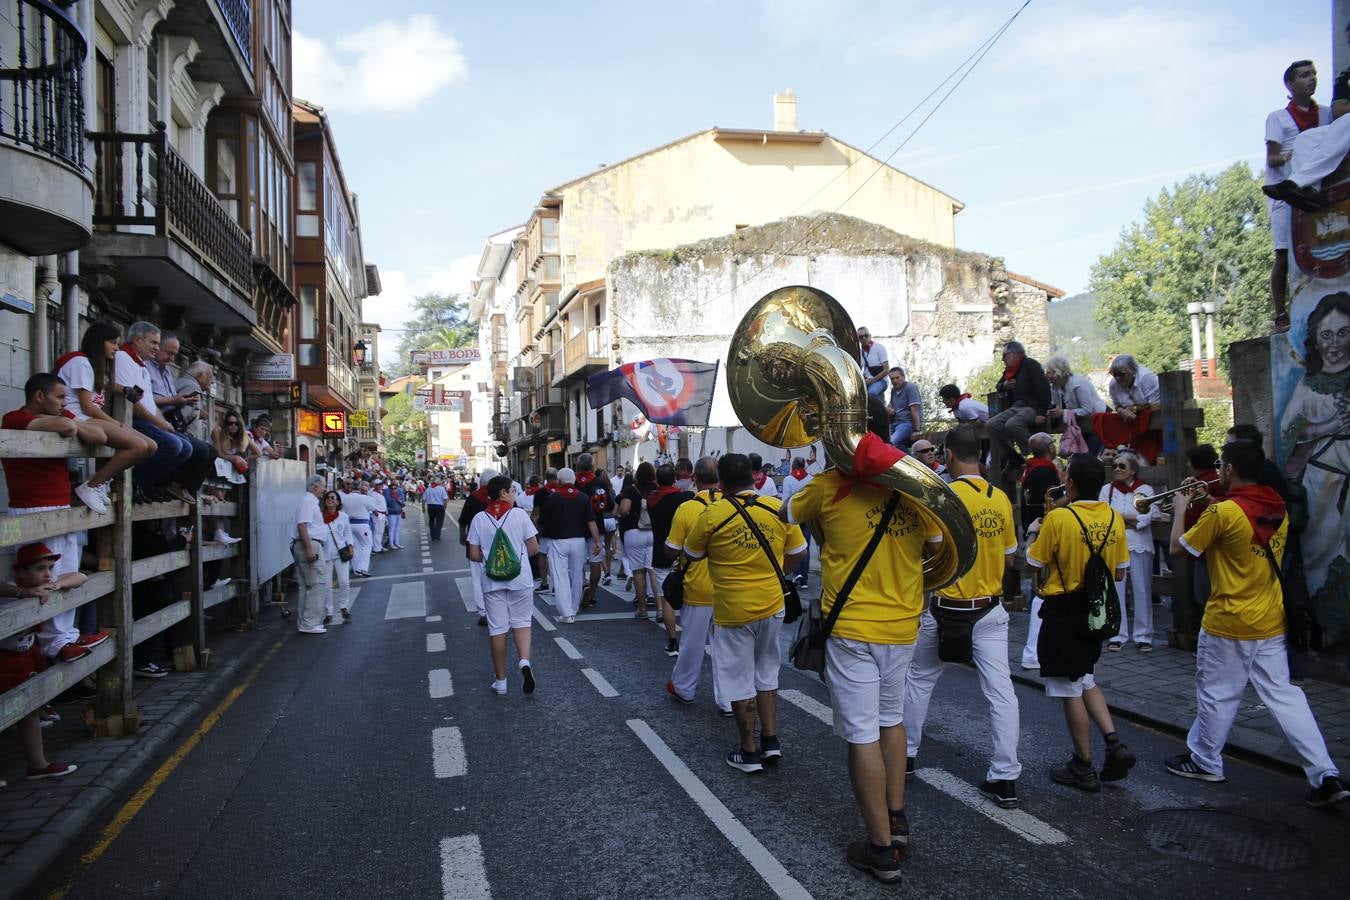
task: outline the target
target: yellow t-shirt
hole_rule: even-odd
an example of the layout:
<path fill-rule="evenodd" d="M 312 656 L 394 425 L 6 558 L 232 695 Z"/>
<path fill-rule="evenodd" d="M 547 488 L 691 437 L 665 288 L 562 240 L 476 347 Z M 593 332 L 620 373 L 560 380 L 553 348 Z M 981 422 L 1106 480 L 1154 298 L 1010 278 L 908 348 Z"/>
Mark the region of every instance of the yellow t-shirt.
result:
<path fill-rule="evenodd" d="M 673 551 L 681 551 L 691 529 L 711 502 L 722 496 L 722 491 L 714 489 L 697 492 L 696 499 L 686 501 L 677 508 L 667 539 L 667 547 Z M 712 583 L 708 560 L 703 560 L 694 565 L 688 565 L 691 560 L 686 562 L 686 571 L 684 583 L 685 593 L 684 604 L 695 606 L 713 606 Z"/>
<path fill-rule="evenodd" d="M 1193 527 L 1182 536 L 1181 542 L 1187 551 L 1207 561 L 1211 590 L 1202 621 L 1202 628 L 1217 636 L 1242 640 L 1255 640 L 1273 637 L 1285 631 L 1282 589 L 1262 548 L 1254 542 L 1252 526 L 1240 507 L 1233 501 L 1220 501 L 1208 507 Z M 1269 542 L 1277 564 L 1282 561 L 1287 535 L 1287 516 Z"/>
<path fill-rule="evenodd" d="M 1042 596 L 1051 597 L 1071 592 L 1081 587 L 1084 572 L 1092 550 L 1098 547 L 1110 529 L 1102 555 L 1104 562 L 1118 575 L 1121 570 L 1128 568 L 1129 556 L 1123 519 L 1104 502 L 1079 500 L 1067 507 L 1054 509 L 1045 515 L 1038 538 L 1027 551 L 1027 562 L 1034 567 L 1047 569 L 1048 577 L 1042 589 Z M 1077 513 L 1092 542 L 1090 549 L 1080 526 L 1070 509 Z"/>
<path fill-rule="evenodd" d="M 770 617 L 783 609 L 782 588 L 777 575 L 758 539 L 728 499 L 723 498 L 707 506 L 684 539 L 684 552 L 693 559 L 707 555 L 713 590 L 714 624 L 729 626 L 741 625 Z M 747 509 L 782 566 L 785 555 L 802 552 L 806 545 L 800 527 L 783 523 L 777 516 L 781 502 L 775 498 L 758 497 L 752 490 L 737 495 L 741 505 L 754 501 Z"/>
<path fill-rule="evenodd" d="M 925 542 L 940 543 L 942 535 L 926 523 L 916 506 L 902 496 L 884 537 L 849 595 L 831 635 L 877 644 L 909 644 L 915 642 L 923 603 L 922 557 Z M 834 468 L 814 477 L 807 485 L 792 495 L 788 514 L 794 522 L 811 522 L 821 542 L 822 610 L 826 614 L 868 545 L 893 491 L 858 484 L 838 503 L 833 498 L 847 480 Z"/>
<path fill-rule="evenodd" d="M 991 489 L 987 481 L 980 477 L 964 476 L 952 482 L 952 487 L 971 515 L 977 535 L 977 556 L 973 568 L 960 579 L 937 592 L 939 596 L 956 599 L 973 599 L 991 596 L 1000 597 L 1003 592 L 1003 579 L 1008 555 L 1015 553 L 1018 545 L 1010 500 L 1004 492 L 996 487 Z"/>

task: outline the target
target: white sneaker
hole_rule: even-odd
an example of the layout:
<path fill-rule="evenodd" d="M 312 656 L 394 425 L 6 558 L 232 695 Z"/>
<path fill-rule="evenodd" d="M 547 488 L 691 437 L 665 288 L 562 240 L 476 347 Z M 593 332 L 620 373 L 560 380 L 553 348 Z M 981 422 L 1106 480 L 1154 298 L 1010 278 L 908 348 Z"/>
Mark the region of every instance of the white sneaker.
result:
<path fill-rule="evenodd" d="M 231 579 L 227 578 L 222 578 L 217 580 L 210 586 L 209 590 L 215 590 L 227 586 L 231 583 Z"/>
<path fill-rule="evenodd" d="M 87 507 L 96 513 L 103 514 L 107 512 L 108 508 L 107 503 L 108 487 L 106 483 L 101 486 L 93 486 L 86 482 L 75 488 L 75 494 Z"/>
<path fill-rule="evenodd" d="M 310 634 L 325 634 L 328 630 L 323 626 L 316 626 L 312 628 L 300 628 L 297 630 L 301 633 Z"/>
<path fill-rule="evenodd" d="M 227 545 L 231 545 L 242 541 L 242 538 L 232 537 L 222 529 L 217 529 L 214 534 L 214 541 Z"/>
<path fill-rule="evenodd" d="M 507 694 L 508 684 L 506 680 L 494 680 L 491 684 L 491 690 L 498 695 L 503 695 Z"/>

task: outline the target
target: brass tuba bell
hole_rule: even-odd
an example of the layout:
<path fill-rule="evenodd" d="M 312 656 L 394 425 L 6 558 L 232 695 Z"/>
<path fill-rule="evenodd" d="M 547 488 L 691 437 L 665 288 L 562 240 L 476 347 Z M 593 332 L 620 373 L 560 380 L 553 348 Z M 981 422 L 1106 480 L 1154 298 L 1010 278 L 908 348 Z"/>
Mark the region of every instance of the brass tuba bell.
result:
<path fill-rule="evenodd" d="M 807 286 L 787 286 L 768 293 L 746 313 L 732 336 L 726 373 L 729 396 L 740 422 L 761 441 L 787 450 L 822 440 L 831 463 L 845 472 L 851 470 L 854 451 L 867 429 L 867 396 L 858 360 L 860 351 L 853 323 L 841 304 L 825 292 Z M 966 507 L 943 479 L 912 456 L 903 458 L 877 480 L 907 496 L 944 537 L 934 554 L 924 562 L 925 590 L 942 588 L 967 572 L 975 562 L 977 549 L 975 529 Z"/>

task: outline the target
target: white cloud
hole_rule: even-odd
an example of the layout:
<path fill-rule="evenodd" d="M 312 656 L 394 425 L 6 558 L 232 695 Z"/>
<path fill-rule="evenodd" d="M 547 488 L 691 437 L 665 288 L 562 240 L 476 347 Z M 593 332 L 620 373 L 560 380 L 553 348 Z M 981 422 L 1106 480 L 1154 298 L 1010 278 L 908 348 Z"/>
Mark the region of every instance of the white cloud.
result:
<path fill-rule="evenodd" d="M 338 39 L 331 45 L 297 31 L 293 37 L 293 75 L 295 95 L 333 110 L 395 112 L 412 110 L 447 86 L 463 80 L 468 70 L 460 43 L 430 15 L 414 15 L 401 22 L 386 19 Z"/>
<path fill-rule="evenodd" d="M 456 257 L 443 267 L 428 268 L 411 275 L 401 270 L 380 270 L 382 291 L 380 295 L 363 300 L 363 321 L 380 324 L 379 357 L 384 368 L 392 365 L 402 334 L 401 328 L 413 317 L 414 300 L 417 296 L 433 292 L 467 294 L 470 280 L 475 277 L 480 254 L 475 253 Z"/>

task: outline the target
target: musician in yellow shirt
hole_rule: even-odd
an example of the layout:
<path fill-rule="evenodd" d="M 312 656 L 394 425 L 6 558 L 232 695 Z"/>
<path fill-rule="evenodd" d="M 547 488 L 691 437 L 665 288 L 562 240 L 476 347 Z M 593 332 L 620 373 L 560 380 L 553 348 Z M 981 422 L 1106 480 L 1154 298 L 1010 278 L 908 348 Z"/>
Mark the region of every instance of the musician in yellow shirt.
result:
<path fill-rule="evenodd" d="M 1176 776 L 1211 782 L 1224 782 L 1222 751 L 1248 681 L 1277 720 L 1287 740 L 1299 756 L 1311 788 L 1305 802 L 1313 806 L 1327 806 L 1350 798 L 1350 792 L 1343 786 L 1303 691 L 1290 682 L 1286 652 L 1284 600 L 1279 566 L 1282 560 L 1289 526 L 1284 500 L 1272 489 L 1259 483 L 1266 458 L 1260 445 L 1252 440 L 1235 440 L 1222 448 L 1220 476 L 1225 498 L 1207 508 L 1189 531 L 1184 524 L 1190 500 L 1184 493 L 1175 500 L 1171 547 L 1174 556 L 1184 552 L 1206 561 L 1212 586 L 1197 644 L 1196 718 L 1187 737 L 1188 752 L 1166 760 L 1166 769 Z"/>
<path fill-rule="evenodd" d="M 736 718 L 741 743 L 726 756 L 727 765 L 747 773 L 762 771 L 764 762 L 775 763 L 783 756 L 776 726 L 776 696 L 781 658 L 778 640 L 784 615 L 784 592 L 780 572 L 793 569 L 807 549 L 800 527 L 783 523 L 777 515 L 781 504 L 776 498 L 759 496 L 755 490 L 750 462 L 744 454 L 725 454 L 718 460 L 718 474 L 726 495 L 707 507 L 684 539 L 683 553 L 695 562 L 706 556 L 713 587 L 714 657 L 716 676 Z M 741 513 L 748 515 L 768 545 L 767 549 Z M 760 747 L 756 750 L 755 719 L 760 723 Z"/>
<path fill-rule="evenodd" d="M 1000 602 L 1004 572 L 1014 561 L 1018 545 L 1012 506 L 1007 495 L 980 476 L 981 437 L 972 425 L 961 425 L 946 434 L 945 449 L 947 470 L 954 478 L 951 486 L 968 510 L 976 529 L 978 548 L 975 566 L 956 582 L 938 591 L 928 612 L 923 615 L 907 681 L 904 711 L 910 772 L 920 747 L 931 694 L 946 664 L 939 654 L 939 619 L 949 641 L 958 633 L 970 636 L 961 649 L 966 658 L 952 661 L 974 661 L 990 709 L 994 755 L 980 792 L 1004 808 L 1017 807 L 1016 783 L 1022 769 L 1017 754 L 1019 735 L 1019 708 L 1011 680 L 1008 653 L 1008 614 Z"/>
<path fill-rule="evenodd" d="M 684 604 L 680 611 L 680 642 L 678 658 L 666 686 L 667 692 L 680 703 L 691 704 L 700 677 L 705 647 L 712 627 L 713 611 L 713 589 L 709 563 L 705 560 L 684 562 Z M 716 458 L 703 456 L 694 466 L 695 498 L 684 502 L 676 511 L 666 543 L 669 553 L 680 553 L 688 535 L 707 507 L 722 497 Z M 732 715 L 731 705 L 723 695 L 717 677 L 717 669 L 715 659 L 712 668 L 714 700 L 724 716 Z"/>
<path fill-rule="evenodd" d="M 1093 670 L 1102 650 L 1102 640 L 1084 637 L 1086 605 L 1076 600 L 1092 553 L 1098 551 L 1118 582 L 1128 571 L 1129 557 L 1123 520 L 1109 505 L 1097 499 L 1106 478 L 1103 462 L 1087 453 L 1072 456 L 1066 485 L 1068 505 L 1047 512 L 1038 530 L 1034 522 L 1027 536 L 1034 539 L 1026 554 L 1029 565 L 1047 572 L 1042 590 L 1042 625 L 1038 641 L 1038 655 L 1047 696 L 1062 698 L 1074 755 L 1066 764 L 1050 769 L 1051 780 L 1090 792 L 1100 791 L 1100 782 L 1123 780 L 1137 760 L 1118 737 L 1103 693 L 1095 684 Z M 1092 765 L 1091 726 L 1094 722 L 1105 739 L 1105 759 L 1099 775 Z"/>

